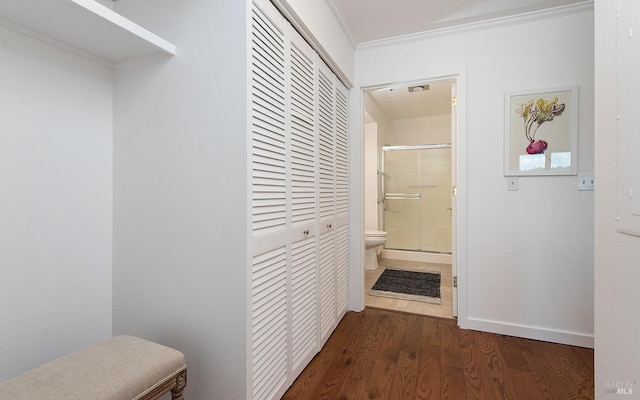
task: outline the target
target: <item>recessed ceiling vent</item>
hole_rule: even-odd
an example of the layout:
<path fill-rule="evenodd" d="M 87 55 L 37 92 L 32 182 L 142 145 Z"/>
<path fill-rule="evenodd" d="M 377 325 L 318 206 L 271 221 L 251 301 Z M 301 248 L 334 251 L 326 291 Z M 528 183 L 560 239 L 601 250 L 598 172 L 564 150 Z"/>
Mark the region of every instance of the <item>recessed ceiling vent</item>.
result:
<path fill-rule="evenodd" d="M 408 91 L 413 93 L 417 92 L 421 92 L 429 90 L 429 85 L 427 84 L 423 85 L 420 85 L 408 87 Z"/>

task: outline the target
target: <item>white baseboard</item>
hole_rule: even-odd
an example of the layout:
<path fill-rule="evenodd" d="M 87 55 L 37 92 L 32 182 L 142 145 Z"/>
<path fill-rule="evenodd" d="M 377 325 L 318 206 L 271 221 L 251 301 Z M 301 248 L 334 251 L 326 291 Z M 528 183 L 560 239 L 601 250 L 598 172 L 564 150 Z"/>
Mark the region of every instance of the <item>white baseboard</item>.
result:
<path fill-rule="evenodd" d="M 467 318 L 467 329 L 482 331 L 537 340 L 570 345 L 589 348 L 594 348 L 594 336 L 580 333 L 556 330 L 530 326 L 520 325 L 474 318 Z"/>
<path fill-rule="evenodd" d="M 399 260 L 423 262 L 447 264 L 452 264 L 452 254 L 435 253 L 423 252 L 409 251 L 395 250 L 384 249 L 381 254 L 381 257 L 390 259 Z"/>

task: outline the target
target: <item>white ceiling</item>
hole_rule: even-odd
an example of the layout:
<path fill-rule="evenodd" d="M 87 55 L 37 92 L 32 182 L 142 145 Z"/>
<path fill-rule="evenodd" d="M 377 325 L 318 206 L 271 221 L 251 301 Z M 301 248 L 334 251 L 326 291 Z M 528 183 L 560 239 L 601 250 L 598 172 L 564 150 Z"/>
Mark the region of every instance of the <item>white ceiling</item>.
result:
<path fill-rule="evenodd" d="M 536 11 L 585 2 L 585 0 L 333 0 L 341 12 L 348 27 L 356 43 L 360 43 L 462 25 Z"/>
<path fill-rule="evenodd" d="M 448 28 L 489 20 L 585 2 L 585 0 L 329 0 L 334 2 L 343 17 L 347 29 L 357 44 Z M 430 90 L 420 93 L 409 93 L 406 87 L 397 87 L 392 90 L 371 90 L 370 94 L 390 119 L 415 118 L 446 114 L 450 109 L 450 81 L 430 82 Z"/>
<path fill-rule="evenodd" d="M 390 88 L 377 89 L 369 91 L 374 100 L 380 107 L 388 118 L 393 120 L 418 118 L 432 116 L 437 116 L 450 114 L 451 108 L 451 85 L 453 80 L 445 80 L 426 82 L 419 85 L 428 85 L 428 89 L 418 92 L 410 92 L 408 89 L 409 85 Z M 410 86 L 417 86 L 415 83 Z"/>

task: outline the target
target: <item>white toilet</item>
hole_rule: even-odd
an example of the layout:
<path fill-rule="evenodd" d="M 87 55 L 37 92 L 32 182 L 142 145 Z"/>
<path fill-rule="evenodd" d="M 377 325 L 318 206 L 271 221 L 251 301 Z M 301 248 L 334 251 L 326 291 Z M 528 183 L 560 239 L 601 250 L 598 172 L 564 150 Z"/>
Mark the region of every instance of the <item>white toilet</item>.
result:
<path fill-rule="evenodd" d="M 365 269 L 374 270 L 378 268 L 377 251 L 377 247 L 382 245 L 386 242 L 387 232 L 383 231 L 373 230 L 365 229 Z"/>

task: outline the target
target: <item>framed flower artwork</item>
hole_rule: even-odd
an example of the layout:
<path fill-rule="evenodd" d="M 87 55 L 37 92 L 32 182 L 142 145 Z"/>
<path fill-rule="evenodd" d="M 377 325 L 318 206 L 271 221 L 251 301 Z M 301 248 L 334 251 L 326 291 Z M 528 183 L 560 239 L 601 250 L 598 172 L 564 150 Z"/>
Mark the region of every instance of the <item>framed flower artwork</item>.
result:
<path fill-rule="evenodd" d="M 505 94 L 505 159 L 504 172 L 505 176 L 544 175 L 577 175 L 577 152 L 578 90 L 577 86 L 569 86 L 542 90 L 513 92 Z"/>

